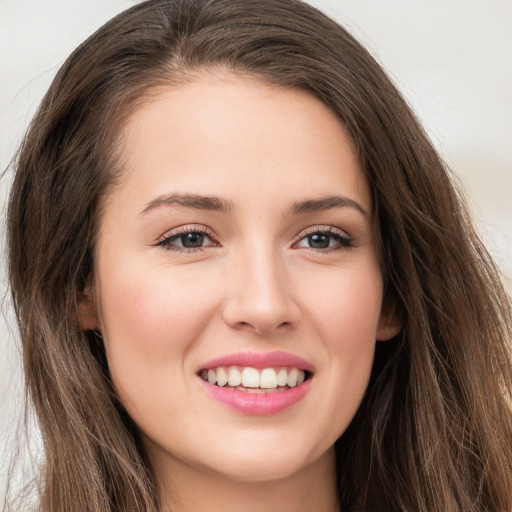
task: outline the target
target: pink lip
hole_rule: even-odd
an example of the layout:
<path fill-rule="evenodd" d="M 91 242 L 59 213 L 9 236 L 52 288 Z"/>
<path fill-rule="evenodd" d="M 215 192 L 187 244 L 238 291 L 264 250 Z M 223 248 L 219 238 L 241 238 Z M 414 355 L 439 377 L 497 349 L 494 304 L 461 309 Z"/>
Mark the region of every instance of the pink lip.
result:
<path fill-rule="evenodd" d="M 198 376 L 199 381 L 203 388 L 211 397 L 234 410 L 251 415 L 269 415 L 278 413 L 290 407 L 299 401 L 310 389 L 312 378 L 311 376 L 300 385 L 286 390 L 273 393 L 248 393 L 228 387 L 222 387 L 210 384 Z M 198 374 L 201 370 L 215 368 L 221 366 L 234 366 L 260 368 L 277 367 L 296 367 L 314 374 L 314 366 L 300 357 L 281 351 L 266 353 L 246 352 L 220 357 L 209 361 L 200 367 Z"/>
<path fill-rule="evenodd" d="M 281 351 L 275 351 L 267 353 L 246 352 L 228 355 L 211 360 L 201 366 L 199 370 L 214 368 L 221 366 L 237 366 L 258 368 L 281 367 L 296 367 L 314 373 L 314 366 L 307 361 L 297 356 Z"/>
<path fill-rule="evenodd" d="M 287 390 L 274 393 L 248 393 L 231 388 L 221 387 L 210 384 L 198 377 L 198 379 L 205 390 L 212 398 L 237 411 L 250 415 L 269 415 L 278 413 L 290 407 L 299 401 L 307 392 L 311 385 L 311 378 L 307 379 L 303 384 Z"/>

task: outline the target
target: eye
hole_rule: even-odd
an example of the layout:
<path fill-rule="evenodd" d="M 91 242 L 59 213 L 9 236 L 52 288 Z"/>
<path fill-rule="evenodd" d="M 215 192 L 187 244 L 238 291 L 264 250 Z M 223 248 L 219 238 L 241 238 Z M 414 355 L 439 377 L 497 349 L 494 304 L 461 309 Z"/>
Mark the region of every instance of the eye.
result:
<path fill-rule="evenodd" d="M 167 234 L 155 245 L 166 249 L 181 252 L 194 252 L 209 247 L 215 247 L 219 245 L 209 233 L 206 228 L 188 227 L 184 227 Z"/>
<path fill-rule="evenodd" d="M 303 248 L 319 251 L 328 252 L 335 250 L 339 250 L 353 247 L 353 241 L 350 236 L 343 231 L 333 227 L 330 227 L 326 229 L 320 229 L 316 228 L 311 230 L 301 237 L 294 245 L 294 247 Z"/>

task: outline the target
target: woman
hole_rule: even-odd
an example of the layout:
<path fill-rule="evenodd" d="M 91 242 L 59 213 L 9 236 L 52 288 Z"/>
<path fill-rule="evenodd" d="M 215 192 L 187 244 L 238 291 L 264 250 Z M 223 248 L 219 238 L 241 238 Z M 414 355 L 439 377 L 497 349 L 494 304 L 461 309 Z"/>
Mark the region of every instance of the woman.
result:
<path fill-rule="evenodd" d="M 23 343 L 27 383 L 41 426 L 45 451 L 40 510 L 263 510 L 450 510 L 509 511 L 512 507 L 510 307 L 493 265 L 471 227 L 469 217 L 441 161 L 398 92 L 368 53 L 343 29 L 310 6 L 297 1 L 155 0 L 138 5 L 109 22 L 75 51 L 57 75 L 20 149 L 8 212 L 11 285 Z"/>

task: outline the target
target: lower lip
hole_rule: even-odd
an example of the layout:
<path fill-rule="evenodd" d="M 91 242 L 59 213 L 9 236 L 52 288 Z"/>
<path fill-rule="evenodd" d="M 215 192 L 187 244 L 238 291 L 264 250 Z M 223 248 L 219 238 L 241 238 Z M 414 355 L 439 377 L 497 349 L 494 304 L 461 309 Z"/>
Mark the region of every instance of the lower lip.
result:
<path fill-rule="evenodd" d="M 200 382 L 204 389 L 211 397 L 225 405 L 239 412 L 250 415 L 269 415 L 276 414 L 292 406 L 305 396 L 310 387 L 312 378 L 310 378 L 298 386 L 282 391 L 271 393 L 249 393 L 237 390 L 233 388 L 216 386 L 208 383 L 199 377 Z"/>

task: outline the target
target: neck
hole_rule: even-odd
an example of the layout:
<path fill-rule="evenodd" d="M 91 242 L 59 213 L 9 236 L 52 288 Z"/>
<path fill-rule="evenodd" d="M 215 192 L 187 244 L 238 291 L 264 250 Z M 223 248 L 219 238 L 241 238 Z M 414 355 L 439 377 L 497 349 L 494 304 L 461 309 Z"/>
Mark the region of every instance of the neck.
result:
<path fill-rule="evenodd" d="M 164 463 L 160 460 L 158 466 L 154 468 L 161 497 L 162 512 L 195 512 L 199 510 L 207 512 L 265 512 L 272 510 L 283 512 L 310 512 L 314 511 L 331 512 L 339 512 L 336 488 L 334 448 L 316 461 L 292 475 L 280 479 L 265 481 L 240 481 L 212 471 L 195 467 L 174 459 Z"/>

